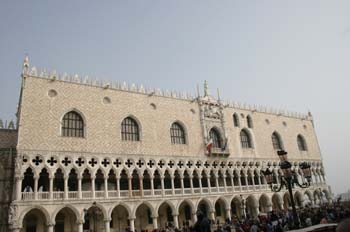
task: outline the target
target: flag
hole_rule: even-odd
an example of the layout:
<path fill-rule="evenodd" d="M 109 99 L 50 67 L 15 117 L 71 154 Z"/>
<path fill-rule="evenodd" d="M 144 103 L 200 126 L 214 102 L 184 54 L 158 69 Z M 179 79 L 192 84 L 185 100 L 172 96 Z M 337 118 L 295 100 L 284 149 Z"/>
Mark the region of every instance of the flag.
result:
<path fill-rule="evenodd" d="M 206 145 L 207 149 L 207 150 L 209 153 L 210 155 L 211 153 L 211 152 L 213 141 L 211 137 Z"/>

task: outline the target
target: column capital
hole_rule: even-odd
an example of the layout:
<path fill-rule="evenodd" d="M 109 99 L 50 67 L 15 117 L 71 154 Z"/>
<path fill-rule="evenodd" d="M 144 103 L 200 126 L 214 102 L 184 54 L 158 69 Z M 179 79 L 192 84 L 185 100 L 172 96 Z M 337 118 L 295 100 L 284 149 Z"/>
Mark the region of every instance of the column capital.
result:
<path fill-rule="evenodd" d="M 135 217 L 129 217 L 128 220 L 135 220 L 137 218 Z"/>
<path fill-rule="evenodd" d="M 84 224 L 84 220 L 83 219 L 79 219 L 75 222 L 79 225 L 80 224 Z"/>
<path fill-rule="evenodd" d="M 15 180 L 18 181 L 16 180 L 20 181 L 24 179 L 24 177 L 22 176 L 15 176 Z"/>
<path fill-rule="evenodd" d="M 55 226 L 55 222 L 50 222 L 46 224 L 48 225 L 46 226 L 50 227 L 54 227 Z"/>

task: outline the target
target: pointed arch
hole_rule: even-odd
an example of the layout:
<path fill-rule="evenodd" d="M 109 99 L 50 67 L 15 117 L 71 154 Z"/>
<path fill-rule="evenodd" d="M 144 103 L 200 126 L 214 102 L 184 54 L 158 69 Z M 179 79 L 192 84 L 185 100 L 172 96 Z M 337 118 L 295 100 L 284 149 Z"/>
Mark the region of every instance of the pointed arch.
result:
<path fill-rule="evenodd" d="M 85 122 L 81 113 L 74 109 L 64 114 L 64 115 L 61 120 L 61 136 L 68 137 L 85 137 Z"/>
<path fill-rule="evenodd" d="M 249 115 L 246 117 L 247 121 L 247 127 L 252 129 L 253 127 L 253 121 L 251 116 Z"/>
<path fill-rule="evenodd" d="M 173 123 L 172 124 L 170 130 L 171 143 L 174 144 L 186 144 L 187 142 L 187 138 L 185 128 L 181 122 L 177 121 Z"/>
<path fill-rule="evenodd" d="M 50 215 L 48 211 L 43 206 L 37 205 L 32 205 L 34 206 L 29 206 L 29 207 L 23 210 L 19 218 L 19 220 L 23 226 L 23 223 L 25 216 L 31 212 L 32 210 L 36 210 L 40 211 L 43 215 L 46 223 L 50 222 Z"/>
<path fill-rule="evenodd" d="M 130 116 L 127 117 L 122 120 L 121 125 L 121 136 L 122 140 L 127 141 L 140 141 L 140 125 L 134 117 Z"/>
<path fill-rule="evenodd" d="M 272 134 L 271 139 L 272 139 L 272 143 L 274 150 L 283 150 L 283 143 L 281 137 L 278 132 L 274 131 Z"/>
<path fill-rule="evenodd" d="M 71 205 L 65 204 L 67 205 L 58 206 L 53 212 L 51 216 L 51 221 L 55 221 L 55 219 L 58 213 L 65 208 L 66 208 L 70 209 L 73 212 L 77 219 L 78 220 L 82 218 L 82 216 L 78 209 L 76 208 L 72 205 Z"/>
<path fill-rule="evenodd" d="M 244 149 L 248 149 L 253 148 L 253 145 L 251 135 L 247 129 L 242 129 L 240 133 L 240 137 L 241 147 Z"/>
<path fill-rule="evenodd" d="M 233 121 L 234 127 L 240 127 L 240 123 L 238 114 L 236 113 L 234 113 L 233 116 Z"/>
<path fill-rule="evenodd" d="M 218 128 L 214 127 L 209 131 L 209 136 L 211 140 L 212 138 L 212 147 L 215 148 L 221 148 L 222 146 L 222 138 L 220 132 L 220 130 Z"/>
<path fill-rule="evenodd" d="M 308 150 L 306 142 L 304 136 L 303 137 L 300 133 L 297 137 L 297 142 L 299 151 L 306 151 Z"/>

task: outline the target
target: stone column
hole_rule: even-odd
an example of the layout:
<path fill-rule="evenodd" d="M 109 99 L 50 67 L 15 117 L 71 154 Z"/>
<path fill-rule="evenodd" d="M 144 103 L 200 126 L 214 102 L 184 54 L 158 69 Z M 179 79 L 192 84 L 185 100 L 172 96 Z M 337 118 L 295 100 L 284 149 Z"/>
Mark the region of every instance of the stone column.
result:
<path fill-rule="evenodd" d="M 269 203 L 267 206 L 267 211 L 270 212 L 272 211 L 272 203 Z"/>
<path fill-rule="evenodd" d="M 105 226 L 105 232 L 110 232 L 110 221 L 112 220 L 108 219 L 106 219 L 104 220 Z"/>
<path fill-rule="evenodd" d="M 49 178 L 49 199 L 53 199 L 53 182 L 54 178 L 55 177 L 51 176 Z"/>
<path fill-rule="evenodd" d="M 84 222 L 82 220 L 78 220 L 77 222 L 78 228 L 78 232 L 83 232 L 83 226 Z"/>
<path fill-rule="evenodd" d="M 16 177 L 16 200 L 21 200 L 22 196 L 21 197 L 22 193 L 22 183 L 23 177 Z"/>
<path fill-rule="evenodd" d="M 92 197 L 94 200 L 96 195 L 95 190 L 95 177 L 92 177 L 91 180 L 91 187 L 92 193 Z"/>
<path fill-rule="evenodd" d="M 245 220 L 246 216 L 246 206 L 245 201 L 243 198 L 241 204 L 242 214 L 242 216 Z"/>
<path fill-rule="evenodd" d="M 38 181 L 39 177 L 38 176 L 34 176 L 34 199 L 37 200 L 38 198 Z"/>
<path fill-rule="evenodd" d="M 217 191 L 219 194 L 219 175 L 215 175 L 215 179 Z"/>
<path fill-rule="evenodd" d="M 152 177 L 154 176 L 150 177 L 150 183 L 151 191 L 151 195 L 154 196 L 154 177 Z"/>
<path fill-rule="evenodd" d="M 153 222 L 154 231 L 155 230 L 159 229 L 158 228 L 158 226 L 157 222 L 158 224 L 157 219 L 159 217 L 154 216 L 153 218 L 152 216 Z"/>
<path fill-rule="evenodd" d="M 54 225 L 56 224 L 52 223 L 49 223 L 47 226 L 47 232 L 53 232 L 54 230 Z"/>
<path fill-rule="evenodd" d="M 230 220 L 231 222 L 231 208 L 226 208 L 226 218 Z"/>
<path fill-rule="evenodd" d="M 132 232 L 136 231 L 135 230 L 135 225 L 134 224 L 135 218 L 129 218 L 130 230 Z"/>
<path fill-rule="evenodd" d="M 64 199 L 68 199 L 68 176 L 65 175 L 64 178 Z"/>
<path fill-rule="evenodd" d="M 255 217 L 257 217 L 259 215 L 260 211 L 259 210 L 259 206 L 257 206 L 259 205 L 255 206 L 255 213 L 256 213 Z"/>
<path fill-rule="evenodd" d="M 247 185 L 244 185 L 248 188 L 249 185 L 248 180 L 247 174 L 246 173 L 244 177 L 245 179 L 245 184 Z"/>
<path fill-rule="evenodd" d="M 211 193 L 211 187 L 210 178 L 210 174 L 208 178 L 207 176 L 208 190 L 208 192 Z"/>
<path fill-rule="evenodd" d="M 193 214 L 192 212 L 192 221 L 194 225 L 197 221 L 197 215 L 195 211 Z"/>
<path fill-rule="evenodd" d="M 180 180 L 182 192 L 183 195 L 184 193 L 184 177 L 182 176 L 181 175 Z"/>
<path fill-rule="evenodd" d="M 227 191 L 227 186 L 226 179 L 226 175 L 224 175 L 223 177 L 224 189 L 226 193 Z"/>
<path fill-rule="evenodd" d="M 129 197 L 132 197 L 132 177 L 128 177 L 128 187 Z"/>
<path fill-rule="evenodd" d="M 120 180 L 119 176 L 117 177 L 116 178 L 116 186 L 117 196 L 119 199 L 120 195 Z"/>
<path fill-rule="evenodd" d="M 171 175 L 171 183 L 172 195 L 176 194 L 175 193 L 174 179 L 173 175 L 172 177 Z"/>
<path fill-rule="evenodd" d="M 231 177 L 231 181 L 232 191 L 233 193 L 235 191 L 234 186 L 235 188 L 234 184 L 234 180 L 233 175 L 229 176 Z"/>
<path fill-rule="evenodd" d="M 278 186 L 280 184 L 280 180 L 278 171 L 273 170 L 274 175 L 275 174 Z"/>
<path fill-rule="evenodd" d="M 238 178 L 238 182 L 240 191 L 242 191 L 242 187 L 241 178 L 240 174 L 236 177 Z"/>
<path fill-rule="evenodd" d="M 76 177 L 78 178 L 78 198 L 81 199 L 82 199 L 82 177 L 80 176 Z"/>
<path fill-rule="evenodd" d="M 262 185 L 261 181 L 261 177 L 262 176 L 258 175 L 258 185 L 261 186 Z"/>
<path fill-rule="evenodd" d="M 105 198 L 108 198 L 108 176 L 104 176 L 104 194 Z"/>
<path fill-rule="evenodd" d="M 164 183 L 164 178 L 162 175 L 161 180 L 161 184 L 162 196 L 164 196 L 164 188 L 165 190 Z"/>
<path fill-rule="evenodd" d="M 202 178 L 199 178 L 199 182 L 200 194 L 202 194 Z"/>
<path fill-rule="evenodd" d="M 256 185 L 255 181 L 255 177 L 254 179 L 255 175 L 254 174 L 251 176 L 252 180 L 253 188 L 255 191 L 255 183 Z"/>
<path fill-rule="evenodd" d="M 191 194 L 195 193 L 194 192 L 193 183 L 193 177 L 191 174 L 190 178 L 190 182 Z"/>
<path fill-rule="evenodd" d="M 142 198 L 144 194 L 143 193 L 143 175 L 140 175 L 139 178 L 139 183 L 140 195 Z"/>
<path fill-rule="evenodd" d="M 173 220 L 175 228 L 179 228 L 178 219 L 178 214 L 173 214 Z"/>
<path fill-rule="evenodd" d="M 210 214 L 209 215 L 209 219 L 213 221 L 214 223 L 215 221 L 215 211 L 213 210 L 209 212 Z"/>

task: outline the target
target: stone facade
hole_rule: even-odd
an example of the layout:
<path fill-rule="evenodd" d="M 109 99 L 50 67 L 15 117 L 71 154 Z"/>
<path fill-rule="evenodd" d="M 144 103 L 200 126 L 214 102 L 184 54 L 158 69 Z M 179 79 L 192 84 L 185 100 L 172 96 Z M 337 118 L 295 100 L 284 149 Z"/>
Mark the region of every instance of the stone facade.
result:
<path fill-rule="evenodd" d="M 311 163 L 313 175 L 311 187 L 306 190 L 297 188 L 295 195 L 300 208 L 307 203 L 316 204 L 331 199 L 330 190 L 326 183 L 321 156 L 311 114 L 303 115 L 226 103 L 211 96 L 206 85 L 204 95 L 195 98 L 190 95 L 158 90 L 145 90 L 142 86 L 93 82 L 75 76 L 71 78 L 66 75 L 59 76 L 56 72 L 49 73 L 39 72 L 33 67 L 30 72 L 28 59 L 24 64 L 21 94 L 19 109 L 17 156 L 14 162 L 15 190 L 9 222 L 13 231 L 64 231 L 82 231 L 89 228 L 98 231 L 125 231 L 126 226 L 133 230 L 163 228 L 168 220 L 178 227 L 195 223 L 197 210 L 201 209 L 213 220 L 223 221 L 235 215 L 241 217 L 248 215 L 253 217 L 271 210 L 289 208 L 289 196 L 286 192 L 272 193 L 260 171 L 269 167 L 279 177 L 278 157 L 270 139 L 275 131 L 281 141 L 281 148 L 287 150 L 295 171 L 302 180 L 299 164 L 304 161 Z M 84 124 L 84 135 L 80 137 L 62 136 L 62 120 L 69 111 L 80 115 Z M 122 139 L 121 124 L 128 116 L 138 124 L 140 141 L 126 141 Z M 180 125 L 185 135 L 186 144 L 171 144 L 170 128 L 174 122 Z M 211 129 L 217 132 L 220 146 L 209 149 Z M 248 148 L 243 148 L 241 132 L 246 132 L 252 145 Z M 307 149 L 300 149 L 297 140 L 298 135 L 302 137 Z M 234 125 L 233 114 L 238 116 L 239 125 Z M 248 115 L 251 120 L 251 125 L 246 124 Z"/>

